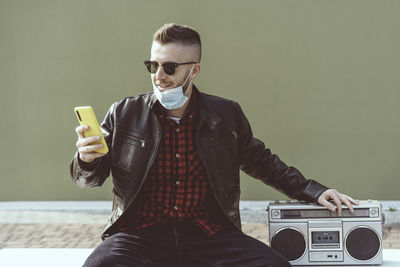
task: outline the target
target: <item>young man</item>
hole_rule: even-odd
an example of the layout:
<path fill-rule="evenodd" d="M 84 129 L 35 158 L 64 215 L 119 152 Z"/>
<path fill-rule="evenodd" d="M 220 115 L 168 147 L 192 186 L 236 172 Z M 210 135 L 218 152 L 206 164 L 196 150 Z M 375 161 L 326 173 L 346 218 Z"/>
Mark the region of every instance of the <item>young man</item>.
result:
<path fill-rule="evenodd" d="M 113 179 L 113 208 L 110 220 L 102 236 L 104 241 L 97 247 L 85 262 L 85 266 L 281 266 L 291 266 L 286 260 L 265 244 L 241 232 L 239 209 L 240 188 L 239 183 L 239 169 L 293 198 L 319 203 L 332 210 L 336 209 L 328 200 L 333 199 L 340 215 L 342 202 L 353 211 L 351 203 L 356 204 L 354 200 L 314 181 L 305 179 L 297 169 L 287 166 L 260 141 L 253 136 L 250 126 L 239 105 L 235 102 L 200 92 L 192 83 L 200 72 L 201 44 L 199 34 L 193 29 L 184 25 L 166 24 L 155 33 L 151 50 L 151 58 L 145 64 L 152 77 L 153 92 L 124 99 L 112 105 L 102 124 L 104 135 L 110 150 L 106 155 L 93 152 L 102 146 L 93 144 L 99 137 L 84 137 L 85 126 L 76 127 L 78 137 L 76 153 L 70 167 L 72 179 L 80 187 L 101 186 L 111 171 Z"/>

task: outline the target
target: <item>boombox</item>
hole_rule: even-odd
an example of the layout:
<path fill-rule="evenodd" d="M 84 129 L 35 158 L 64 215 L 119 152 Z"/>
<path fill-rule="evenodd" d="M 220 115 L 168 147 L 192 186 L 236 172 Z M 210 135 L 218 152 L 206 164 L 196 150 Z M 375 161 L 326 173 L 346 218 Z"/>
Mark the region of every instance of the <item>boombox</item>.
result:
<path fill-rule="evenodd" d="M 346 206 L 342 206 L 342 215 L 339 217 L 336 212 L 333 212 L 322 206 L 305 202 L 291 201 L 280 201 L 270 202 L 267 209 L 269 222 L 269 234 L 270 246 L 284 256 L 293 265 L 378 265 L 383 263 L 382 250 L 382 207 L 378 201 L 367 200 L 369 201 L 359 201 L 359 205 L 353 205 L 354 213 L 351 213 Z"/>

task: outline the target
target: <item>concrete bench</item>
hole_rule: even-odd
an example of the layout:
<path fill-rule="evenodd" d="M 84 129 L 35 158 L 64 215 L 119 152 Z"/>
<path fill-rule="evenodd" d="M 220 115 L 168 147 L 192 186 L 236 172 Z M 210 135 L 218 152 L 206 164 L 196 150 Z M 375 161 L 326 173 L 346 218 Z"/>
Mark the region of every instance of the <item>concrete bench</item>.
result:
<path fill-rule="evenodd" d="M 58 248 L 7 248 L 5 249 L 0 249 L 0 265 L 3 267 L 40 267 L 70 267 L 81 266 L 93 250 L 94 249 L 76 249 L 64 248 L 66 249 Z M 389 267 L 400 267 L 400 250 L 392 250 L 383 250 L 384 264 L 380 266 Z"/>

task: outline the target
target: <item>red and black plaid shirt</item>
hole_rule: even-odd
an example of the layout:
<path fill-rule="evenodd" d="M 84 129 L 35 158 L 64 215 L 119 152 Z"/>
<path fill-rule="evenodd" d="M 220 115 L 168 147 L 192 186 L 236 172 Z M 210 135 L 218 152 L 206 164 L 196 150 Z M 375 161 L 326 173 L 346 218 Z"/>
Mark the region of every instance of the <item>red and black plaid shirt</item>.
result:
<path fill-rule="evenodd" d="M 161 105 L 157 101 L 155 111 L 159 118 L 162 126 L 162 137 L 160 142 L 157 156 L 150 170 L 147 178 L 136 200 L 129 209 L 127 215 L 120 225 L 120 231 L 144 228 L 159 223 L 190 221 L 201 228 L 209 236 L 216 234 L 222 227 L 222 222 L 217 211 L 219 210 L 208 181 L 206 172 L 198 154 L 195 137 L 195 124 L 197 113 L 196 91 L 194 89 L 188 111 L 178 124 L 168 117 Z"/>

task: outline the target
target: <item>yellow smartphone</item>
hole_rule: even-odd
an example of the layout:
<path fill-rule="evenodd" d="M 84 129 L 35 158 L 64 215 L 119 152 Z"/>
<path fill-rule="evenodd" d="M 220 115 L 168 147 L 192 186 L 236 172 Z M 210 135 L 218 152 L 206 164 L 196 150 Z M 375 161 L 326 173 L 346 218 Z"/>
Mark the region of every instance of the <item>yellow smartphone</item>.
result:
<path fill-rule="evenodd" d="M 75 107 L 75 113 L 79 121 L 80 125 L 87 125 L 89 128 L 85 132 L 85 137 L 96 136 L 100 136 L 101 139 L 99 141 L 92 143 L 95 144 L 101 144 L 105 145 L 101 148 L 97 150 L 95 150 L 95 152 L 100 153 L 106 153 L 109 151 L 103 135 L 101 131 L 100 126 L 98 122 L 92 107 L 90 106 L 83 106 L 79 107 Z"/>

